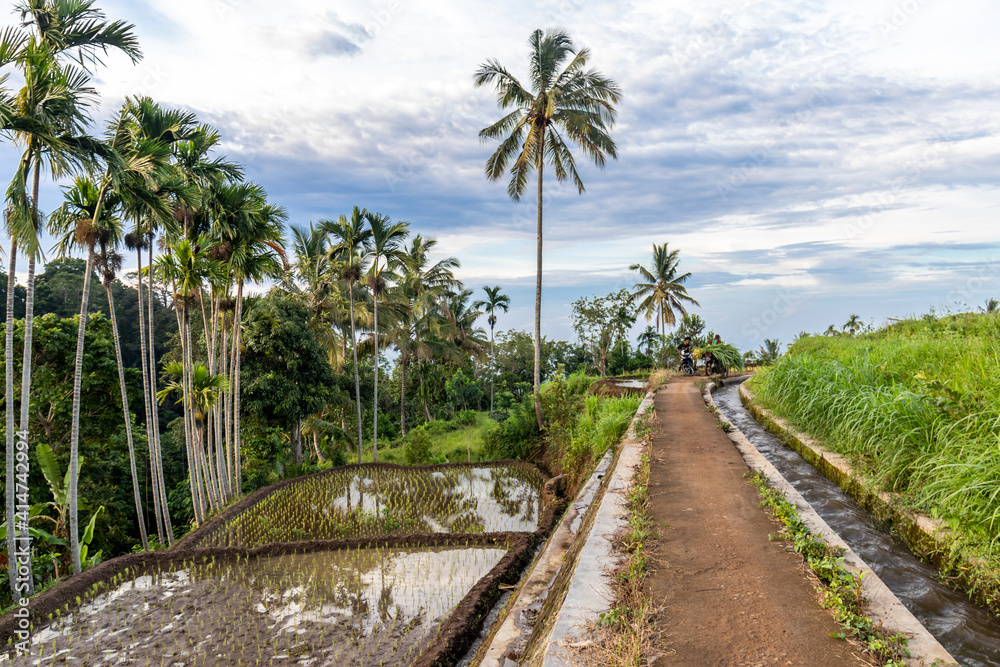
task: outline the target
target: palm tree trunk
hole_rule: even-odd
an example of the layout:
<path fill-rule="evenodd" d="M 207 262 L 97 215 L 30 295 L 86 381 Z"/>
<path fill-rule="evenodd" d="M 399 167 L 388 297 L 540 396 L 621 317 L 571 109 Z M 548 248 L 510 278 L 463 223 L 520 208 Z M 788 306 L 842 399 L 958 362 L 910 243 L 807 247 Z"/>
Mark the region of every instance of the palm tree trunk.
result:
<path fill-rule="evenodd" d="M 149 366 L 147 354 L 146 329 L 146 321 L 143 309 L 142 251 L 141 244 L 137 244 L 138 276 L 138 289 L 140 348 L 146 424 L 147 444 L 149 452 L 149 460 L 156 529 L 160 544 L 165 544 L 165 531 L 161 508 L 158 483 L 155 442 L 151 423 L 150 388 Z"/>
<path fill-rule="evenodd" d="M 158 404 L 156 400 L 157 374 L 157 366 L 155 354 L 155 328 L 153 294 L 153 240 L 150 234 L 148 250 L 149 258 L 149 270 L 147 299 L 148 319 L 148 335 L 150 376 L 150 389 L 152 433 L 156 452 L 154 470 L 158 481 L 156 485 L 160 493 L 160 502 L 164 525 L 169 545 L 173 545 L 174 539 L 163 470 L 158 410 Z"/>
<path fill-rule="evenodd" d="M 149 551 L 149 546 L 144 515 L 142 508 L 138 476 L 136 464 L 130 413 L 128 405 L 127 391 L 121 352 L 121 348 L 113 295 L 110 284 L 105 283 L 105 288 L 108 299 L 113 338 L 119 377 L 129 456 L 135 504 L 141 539 L 144 551 Z"/>
<path fill-rule="evenodd" d="M 405 354 L 401 354 L 400 360 L 401 382 L 401 403 L 400 407 L 401 429 L 402 438 L 406 436 L 405 417 L 406 382 L 406 372 L 407 358 Z"/>
<path fill-rule="evenodd" d="M 541 360 L 541 310 L 543 247 L 543 180 L 544 126 L 540 131 L 537 153 L 537 237 L 536 260 L 536 287 L 534 329 L 534 355 L 533 388 L 534 400 L 537 424 L 541 430 L 544 426 L 540 394 Z"/>
<path fill-rule="evenodd" d="M 192 501 L 192 508 L 196 525 L 201 525 L 203 517 L 203 500 L 198 458 L 193 445 L 193 435 L 188 383 L 189 373 L 187 367 L 187 346 L 185 332 L 185 324 L 188 317 L 186 304 L 181 300 L 178 316 L 178 327 L 181 344 L 182 370 L 182 405 L 185 434 L 185 444 L 189 475 L 189 483 Z"/>
<path fill-rule="evenodd" d="M 494 327 L 493 323 L 491 326 L 490 353 L 491 363 L 490 361 L 491 369 L 491 382 L 490 405 L 490 410 L 491 416 L 494 411 L 494 387 L 496 371 L 495 358 Z"/>
<path fill-rule="evenodd" d="M 314 430 L 312 435 L 313 441 L 313 448 L 316 455 L 318 463 L 322 463 L 326 461 L 325 457 L 322 453 L 319 444 L 320 437 L 318 431 Z"/>
<path fill-rule="evenodd" d="M 352 350 L 354 369 L 355 394 L 357 413 L 358 438 L 357 442 L 358 454 L 358 463 L 362 462 L 363 445 L 362 424 L 362 417 L 359 375 L 357 351 L 356 347 L 357 343 L 356 338 L 353 290 L 354 280 L 349 281 L 349 295 L 351 326 Z"/>
<path fill-rule="evenodd" d="M 235 458 L 234 464 L 236 480 L 235 488 L 237 496 L 242 493 L 241 446 L 240 421 L 240 407 L 241 361 L 243 294 L 243 280 L 238 282 L 236 311 L 234 323 L 235 330 L 234 335 L 234 343 L 235 347 L 233 373 L 235 379 L 234 384 L 233 412 L 234 426 Z"/>
<path fill-rule="evenodd" d="M 94 254 L 94 244 L 89 242 L 85 271 L 78 328 L 72 408 L 71 442 L 70 449 L 68 501 L 69 501 L 70 545 L 73 573 L 78 575 L 82 570 L 79 542 L 78 493 L 79 469 L 79 440 L 83 355 L 88 312 L 91 277 Z M 95 213 L 95 219 L 99 218 L 99 213 Z M 98 198 L 98 211 L 101 206 Z"/>
<path fill-rule="evenodd" d="M 374 371 L 374 393 L 373 416 L 373 463 L 377 462 L 378 411 L 378 375 L 379 365 L 378 332 L 377 303 L 378 290 L 377 275 L 373 289 L 373 324 L 374 322 L 373 334 L 375 358 Z M 376 266 L 378 259 L 376 256 Z"/>
<path fill-rule="evenodd" d="M 27 447 L 29 439 L 29 424 L 32 347 L 34 292 L 35 266 L 36 262 L 33 254 L 28 257 L 28 274 L 26 288 L 25 330 L 23 344 L 20 416 L 20 428 L 17 436 Z M 31 209 L 32 221 L 36 235 L 39 229 L 38 204 L 41 160 L 36 159 L 33 168 L 33 175 Z M 27 569 L 26 580 L 29 595 L 34 594 L 34 579 L 30 557 L 25 565 Z M 29 540 L 28 524 L 24 523 L 21 527 L 21 539 Z"/>
<path fill-rule="evenodd" d="M 8 528 L 15 525 L 15 482 L 16 476 L 11 472 L 15 470 L 14 396 L 13 381 L 14 372 L 13 355 L 14 308 L 14 294 L 16 286 L 15 272 L 16 264 L 17 240 L 12 238 L 10 248 L 9 258 L 7 294 L 7 312 L 5 328 L 5 382 L 6 414 L 5 418 L 6 430 L 6 478 L 5 482 L 6 520 Z M 16 531 L 6 530 L 8 564 L 16 564 Z M 9 583 L 13 596 L 17 598 L 16 577 L 9 577 Z"/>

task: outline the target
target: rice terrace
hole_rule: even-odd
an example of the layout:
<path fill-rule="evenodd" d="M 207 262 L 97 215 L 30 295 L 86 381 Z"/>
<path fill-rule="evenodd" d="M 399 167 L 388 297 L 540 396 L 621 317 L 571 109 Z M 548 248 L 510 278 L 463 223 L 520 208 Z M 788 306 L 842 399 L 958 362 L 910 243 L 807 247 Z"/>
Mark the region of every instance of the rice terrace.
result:
<path fill-rule="evenodd" d="M 753 1 L 405 2 L 9 0 L 0 14 L 0 172 L 8 174 L 2 211 L 4 505 L 0 536 L 0 666 L 294 667 L 991 667 L 1000 665 L 1000 166 L 995 3 Z"/>

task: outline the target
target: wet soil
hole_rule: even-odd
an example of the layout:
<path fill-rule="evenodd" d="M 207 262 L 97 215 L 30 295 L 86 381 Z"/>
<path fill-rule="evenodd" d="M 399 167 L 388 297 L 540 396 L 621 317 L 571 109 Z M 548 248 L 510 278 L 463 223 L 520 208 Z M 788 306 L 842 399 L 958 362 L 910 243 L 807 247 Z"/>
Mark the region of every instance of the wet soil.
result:
<path fill-rule="evenodd" d="M 648 580 L 654 606 L 660 610 L 656 621 L 665 632 L 656 649 L 655 667 L 671 665 L 715 665 L 738 666 L 806 665 L 813 667 L 866 664 L 856 646 L 830 636 L 841 630 L 830 613 L 821 607 L 817 580 L 809 574 L 802 560 L 786 543 L 767 539 L 780 528 L 758 505 L 757 490 L 743 477 L 748 468 L 712 414 L 708 412 L 694 380 L 681 379 L 660 390 L 655 397 L 656 419 L 651 453 L 650 500 L 653 516 L 662 526 L 663 538 L 655 549 L 656 568 Z"/>

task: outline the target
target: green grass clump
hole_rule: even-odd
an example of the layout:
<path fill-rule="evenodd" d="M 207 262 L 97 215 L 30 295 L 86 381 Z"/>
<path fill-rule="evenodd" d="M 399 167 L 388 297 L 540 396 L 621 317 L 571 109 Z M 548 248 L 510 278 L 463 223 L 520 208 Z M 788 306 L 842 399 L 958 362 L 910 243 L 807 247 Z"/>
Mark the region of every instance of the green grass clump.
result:
<path fill-rule="evenodd" d="M 907 638 L 902 634 L 892 634 L 865 615 L 866 604 L 862 588 L 862 575 L 853 573 L 844 567 L 842 553 L 814 536 L 802 520 L 796 508 L 759 473 L 747 474 L 759 493 L 762 506 L 784 525 L 785 531 L 772 537 L 790 540 L 795 551 L 804 557 L 810 568 L 823 583 L 823 605 L 833 612 L 843 631 L 835 635 L 842 639 L 850 638 L 860 643 L 877 664 L 892 667 L 903 667 L 910 654 L 906 648 Z"/>
<path fill-rule="evenodd" d="M 947 521 L 987 555 L 1000 555 L 1000 316 L 965 314 L 940 318 L 929 316 L 896 324 L 869 335 L 854 337 L 809 336 L 800 340 L 781 361 L 752 380 L 752 388 L 769 408 L 848 457 L 883 490 L 897 492 L 919 509 Z"/>

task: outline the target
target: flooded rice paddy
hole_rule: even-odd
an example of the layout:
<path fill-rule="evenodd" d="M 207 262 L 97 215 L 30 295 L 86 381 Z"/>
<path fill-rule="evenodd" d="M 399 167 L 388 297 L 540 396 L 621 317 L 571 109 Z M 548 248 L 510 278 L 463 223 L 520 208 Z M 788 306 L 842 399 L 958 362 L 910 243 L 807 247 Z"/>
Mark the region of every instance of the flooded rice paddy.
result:
<path fill-rule="evenodd" d="M 15 665 L 75 665 L 91 667 L 122 664 L 172 666 L 257 664 L 323 666 L 411 665 L 432 642 L 439 628 L 470 589 L 500 561 L 506 551 L 494 548 L 424 548 L 354 549 L 198 563 L 115 580 L 102 592 L 34 634 L 32 656 L 13 659 Z"/>

